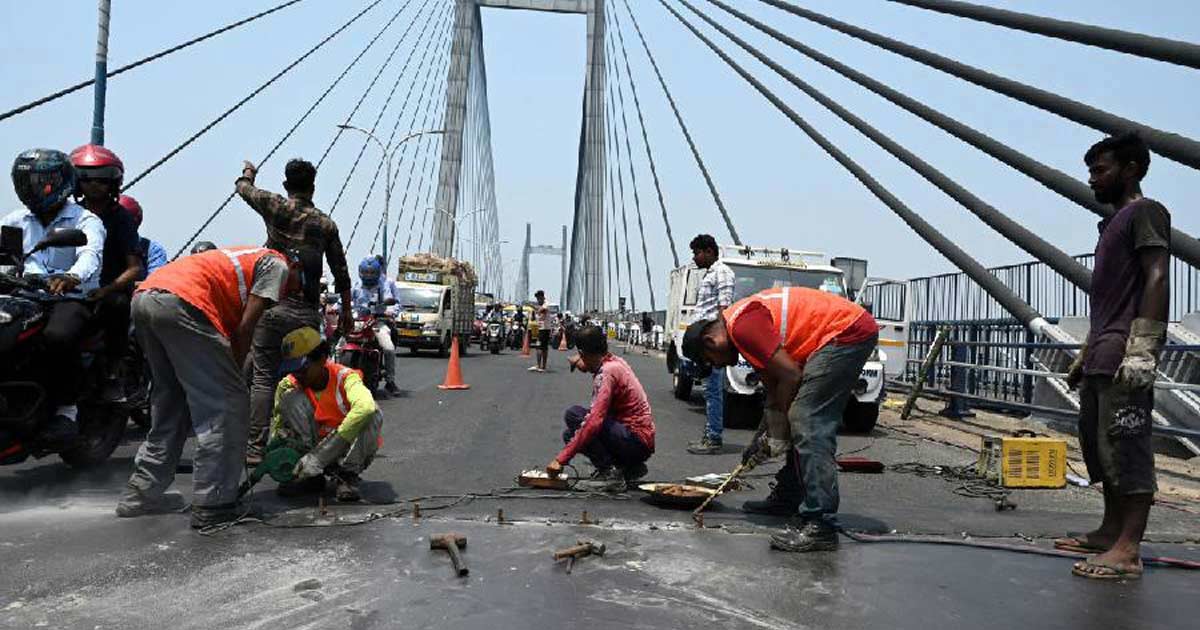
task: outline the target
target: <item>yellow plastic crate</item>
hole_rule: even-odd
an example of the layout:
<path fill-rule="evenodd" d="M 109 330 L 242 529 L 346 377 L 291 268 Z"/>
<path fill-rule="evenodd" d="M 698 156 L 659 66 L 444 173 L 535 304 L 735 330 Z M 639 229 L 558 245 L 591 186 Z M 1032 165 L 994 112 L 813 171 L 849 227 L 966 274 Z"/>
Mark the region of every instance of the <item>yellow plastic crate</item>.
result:
<path fill-rule="evenodd" d="M 977 470 L 981 475 L 998 480 L 1000 486 L 1014 488 L 1061 488 L 1066 486 L 1066 441 L 1059 439 L 1040 437 L 983 437 Z"/>

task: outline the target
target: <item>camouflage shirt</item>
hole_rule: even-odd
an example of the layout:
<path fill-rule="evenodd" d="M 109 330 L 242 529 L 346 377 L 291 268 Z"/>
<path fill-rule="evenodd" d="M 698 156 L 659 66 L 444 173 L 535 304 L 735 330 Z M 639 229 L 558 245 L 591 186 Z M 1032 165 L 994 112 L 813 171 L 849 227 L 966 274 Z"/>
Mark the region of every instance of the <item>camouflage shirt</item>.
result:
<path fill-rule="evenodd" d="M 267 232 L 266 247 L 278 250 L 298 250 L 304 263 L 306 277 L 312 280 L 305 285 L 303 300 L 307 303 L 316 305 L 319 300 L 319 279 L 322 275 L 321 257 L 327 262 L 334 279 L 334 290 L 339 293 L 351 290 L 351 281 L 344 251 L 336 223 L 326 214 L 315 207 L 308 195 L 293 194 L 286 197 L 254 187 L 254 178 L 242 176 L 236 182 L 237 193 L 263 218 Z"/>

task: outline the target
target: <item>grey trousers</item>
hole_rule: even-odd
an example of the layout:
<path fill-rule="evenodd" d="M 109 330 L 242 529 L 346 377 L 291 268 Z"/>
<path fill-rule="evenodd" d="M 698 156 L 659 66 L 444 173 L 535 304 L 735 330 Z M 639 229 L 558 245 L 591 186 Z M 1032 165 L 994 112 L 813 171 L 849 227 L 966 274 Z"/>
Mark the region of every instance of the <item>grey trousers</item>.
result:
<path fill-rule="evenodd" d="M 309 450 L 318 444 L 318 427 L 314 418 L 314 408 L 308 397 L 301 390 L 292 390 L 281 397 L 279 410 L 282 422 L 279 430 L 285 437 L 297 439 L 308 446 Z M 383 421 L 382 413 L 378 409 L 351 445 L 350 449 L 340 463 L 341 467 L 349 473 L 361 474 L 370 464 L 379 447 Z"/>
<path fill-rule="evenodd" d="M 290 332 L 306 326 L 321 330 L 322 321 L 318 310 L 313 306 L 294 300 L 286 300 L 265 311 L 255 330 L 251 351 L 253 363 L 251 378 L 249 448 L 252 453 L 260 453 L 267 441 L 275 390 L 281 376 L 278 372 L 282 361 L 281 345 L 284 337 Z"/>
<path fill-rule="evenodd" d="M 138 341 L 145 355 L 153 383 L 151 391 L 151 428 L 135 459 L 135 469 L 128 484 L 147 497 L 158 496 L 172 484 L 183 446 L 193 428 L 196 436 L 193 479 L 193 506 L 221 506 L 235 503 L 243 467 L 248 425 L 249 396 L 239 369 L 234 363 L 228 339 L 219 333 L 202 313 L 173 294 L 153 291 L 135 294 L 132 304 L 132 314 Z"/>

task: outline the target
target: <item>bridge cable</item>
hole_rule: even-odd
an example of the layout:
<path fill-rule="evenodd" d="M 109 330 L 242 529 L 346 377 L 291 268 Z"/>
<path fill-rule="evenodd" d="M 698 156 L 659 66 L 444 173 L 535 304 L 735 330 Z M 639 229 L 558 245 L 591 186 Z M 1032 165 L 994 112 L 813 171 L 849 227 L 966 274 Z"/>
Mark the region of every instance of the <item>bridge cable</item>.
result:
<path fill-rule="evenodd" d="M 392 86 L 386 98 L 368 131 L 374 135 L 381 121 L 387 112 L 399 86 L 406 75 L 417 50 L 422 50 L 421 63 L 423 64 L 428 55 L 430 48 L 427 41 L 423 47 L 420 40 L 428 35 L 430 41 L 436 31 L 432 28 L 437 22 L 432 14 L 427 20 L 419 36 L 398 73 Z M 364 134 L 358 153 L 337 194 L 327 213 L 332 216 L 345 193 L 366 151 L 372 140 Z"/>
<path fill-rule="evenodd" d="M 778 31 L 719 0 L 707 0 L 746 23 L 889 101 L 1038 182 L 1052 191 L 1103 218 L 1111 217 L 1115 212 L 1111 207 L 1097 202 L 1090 188 L 1085 184 L 1063 172 L 1030 157 L 991 137 L 873 78 Z M 1200 266 L 1200 241 L 1176 228 L 1172 228 L 1172 254 L 1195 266 Z"/>
<path fill-rule="evenodd" d="M 611 220 L 606 222 L 605 237 L 611 242 L 611 252 L 606 246 L 606 255 L 611 255 L 610 263 L 614 264 L 616 274 L 615 285 L 616 291 L 614 297 L 619 298 L 614 301 L 614 311 L 619 305 L 619 299 L 622 290 L 621 283 L 621 273 L 619 239 L 617 229 L 617 206 L 618 200 L 614 174 L 616 163 L 611 160 L 606 160 L 606 170 L 609 193 L 607 198 L 612 199 L 608 204 Z M 616 144 L 612 140 L 612 123 L 606 116 L 606 147 Z M 615 153 L 615 146 L 611 147 Z M 606 101 L 611 99 L 606 97 Z M 619 153 L 616 154 L 619 159 Z"/>
<path fill-rule="evenodd" d="M 391 241 L 397 243 L 402 219 L 407 208 L 417 163 L 415 157 L 410 163 L 410 169 L 408 174 L 395 229 L 392 234 Z M 443 77 L 434 89 L 441 92 L 442 98 L 430 99 L 420 129 L 429 129 L 433 123 L 435 111 L 444 111 L 446 77 Z M 421 163 L 420 172 L 423 180 L 428 177 L 427 168 L 435 139 L 440 136 L 436 134 L 429 134 L 418 139 L 419 146 L 418 150 L 421 155 Z M 419 198 L 422 191 L 418 190 L 414 201 L 419 205 Z M 410 225 L 409 243 L 411 245 L 411 234 L 412 226 Z M 414 203 L 413 220 L 415 220 L 416 208 Z"/>
<path fill-rule="evenodd" d="M 642 248 L 648 291 L 652 310 L 657 310 L 655 301 L 654 290 L 650 265 L 644 230 L 643 217 L 640 202 L 639 187 L 637 182 L 635 165 L 629 135 L 628 120 L 624 98 L 624 89 L 620 80 L 619 65 L 614 63 L 613 75 L 615 79 L 622 125 L 624 141 L 631 179 L 631 187 L 633 191 L 638 229 Z M 615 57 L 615 45 L 609 37 L 609 46 L 612 51 L 612 56 Z"/>
<path fill-rule="evenodd" d="M 122 188 L 122 192 L 127 191 L 147 176 L 213 128 L 294 68 L 340 34 L 369 11 L 379 4 L 383 0 L 374 0 L 361 11 L 340 27 L 234 105 L 139 174 Z"/>
<path fill-rule="evenodd" d="M 1184 136 L 1168 132 L 1112 114 L 1085 104 L 948 58 L 918 47 L 833 19 L 822 14 L 777 0 L 758 0 L 764 3 L 854 37 L 977 85 L 1099 131 L 1113 135 L 1135 130 L 1153 151 L 1187 166 L 1200 170 L 1200 142 Z"/>
<path fill-rule="evenodd" d="M 729 66 L 866 187 L 921 237 L 973 280 L 1008 312 L 1037 333 L 1047 329 L 1047 324 L 1038 312 L 1022 300 L 982 265 L 926 221 L 875 179 L 868 172 L 812 126 L 766 86 L 730 57 L 664 0 L 657 1 Z"/>
<path fill-rule="evenodd" d="M 1056 19 L 963 2 L 947 0 L 889 0 L 898 3 L 1049 37 L 1106 49 L 1183 66 L 1200 69 L 1200 45 L 1186 42 L 1070 21 Z"/>
<path fill-rule="evenodd" d="M 304 0 L 290 0 L 272 8 L 240 20 L 177 45 L 163 50 L 108 72 L 105 78 L 111 78 L 179 51 L 250 23 L 298 3 Z M 76 84 L 21 106 L 0 114 L 0 121 L 7 119 L 58 99 L 65 96 L 93 85 L 95 81 L 94 77 Z"/>
<path fill-rule="evenodd" d="M 661 72 L 637 20 L 627 0 L 622 1 L 630 17 L 643 48 L 649 60 L 660 85 L 700 170 L 717 207 L 735 244 L 739 246 L 743 244 L 737 232 L 721 197 L 684 120 Z"/>
<path fill-rule="evenodd" d="M 627 216 L 624 177 L 620 148 L 620 144 L 617 138 L 617 127 L 613 123 L 608 129 L 608 133 L 613 149 L 613 153 L 616 158 L 615 164 L 617 171 L 617 180 L 621 204 L 623 233 L 624 239 L 627 277 L 630 294 L 630 305 L 631 309 L 636 309 L 636 300 L 633 279 L 628 221 Z M 609 108 L 608 114 L 611 119 L 615 120 L 615 98 L 605 98 Z M 609 90 L 615 90 L 610 81 Z"/>
<path fill-rule="evenodd" d="M 368 43 L 293 125 L 262 159 L 257 164 L 260 168 L 265 163 L 281 148 L 317 108 L 332 92 L 396 20 L 405 7 L 402 7 Z M 226 198 L 209 216 L 174 255 L 171 260 L 179 258 L 227 206 L 237 195 L 236 191 L 229 194 Z"/>
<path fill-rule="evenodd" d="M 919 174 L 1006 238 L 1049 266 L 1085 292 L 1091 292 L 1091 272 L 1072 257 L 1010 218 L 880 131 L 811 85 L 804 81 L 697 8 L 687 0 L 678 0 L 684 6 L 751 55 Z M 720 0 L 709 0 L 714 4 L 721 5 Z"/>

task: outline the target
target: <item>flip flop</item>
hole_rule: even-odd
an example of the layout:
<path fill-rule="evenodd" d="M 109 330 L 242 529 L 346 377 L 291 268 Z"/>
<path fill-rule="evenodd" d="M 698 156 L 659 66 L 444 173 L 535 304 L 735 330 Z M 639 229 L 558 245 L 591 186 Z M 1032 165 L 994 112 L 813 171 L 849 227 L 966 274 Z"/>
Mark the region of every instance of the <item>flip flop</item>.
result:
<path fill-rule="evenodd" d="M 1057 539 L 1052 543 L 1055 549 L 1085 554 L 1102 553 L 1108 550 L 1108 548 L 1088 542 L 1085 534 L 1071 534 L 1066 537 Z"/>
<path fill-rule="evenodd" d="M 1104 580 L 1120 580 L 1141 579 L 1144 570 L 1140 565 L 1134 568 L 1125 568 L 1106 563 L 1097 562 L 1093 560 L 1077 562 L 1072 569 L 1072 573 L 1077 576 L 1089 579 Z"/>

